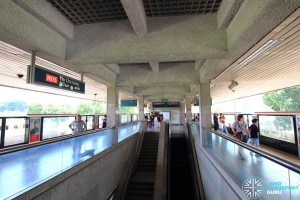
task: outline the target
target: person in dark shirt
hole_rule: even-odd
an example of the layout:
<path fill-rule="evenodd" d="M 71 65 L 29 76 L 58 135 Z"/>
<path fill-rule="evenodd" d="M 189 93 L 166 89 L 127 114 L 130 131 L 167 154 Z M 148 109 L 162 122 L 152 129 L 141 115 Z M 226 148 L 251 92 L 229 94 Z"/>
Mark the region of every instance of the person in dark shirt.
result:
<path fill-rule="evenodd" d="M 259 132 L 258 123 L 258 119 L 253 119 L 252 121 L 252 125 L 248 128 L 250 129 L 251 143 L 253 146 L 258 147 L 259 145 Z"/>
<path fill-rule="evenodd" d="M 219 127 L 218 118 L 218 114 L 216 113 L 214 113 L 213 122 L 214 120 L 214 130 L 217 131 Z"/>
<path fill-rule="evenodd" d="M 107 125 L 106 118 L 104 118 L 102 124 L 102 128 L 106 128 Z"/>
<path fill-rule="evenodd" d="M 39 135 L 40 131 L 39 133 L 39 127 L 38 126 L 39 124 L 37 120 L 34 121 L 34 126 L 30 131 L 30 135 Z"/>

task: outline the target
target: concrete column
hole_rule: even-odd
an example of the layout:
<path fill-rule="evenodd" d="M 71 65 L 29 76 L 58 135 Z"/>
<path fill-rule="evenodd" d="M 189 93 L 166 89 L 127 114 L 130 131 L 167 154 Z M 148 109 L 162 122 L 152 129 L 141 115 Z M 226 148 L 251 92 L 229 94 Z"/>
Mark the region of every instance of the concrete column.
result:
<path fill-rule="evenodd" d="M 181 103 L 181 124 L 184 124 L 185 122 L 185 103 Z"/>
<path fill-rule="evenodd" d="M 191 122 L 192 118 L 191 115 L 191 98 L 186 98 L 186 104 L 185 102 L 186 107 L 185 105 L 186 109 L 186 116 L 187 122 Z"/>
<path fill-rule="evenodd" d="M 200 127 L 205 128 L 211 128 L 211 103 L 210 88 L 210 84 L 208 83 L 201 83 L 200 86 L 199 90 L 200 98 L 199 104 L 200 112 Z"/>
<path fill-rule="evenodd" d="M 138 106 L 139 114 L 138 112 L 139 116 L 139 120 L 144 120 L 144 99 L 142 96 L 141 99 L 138 99 Z"/>
<path fill-rule="evenodd" d="M 119 110 L 119 94 L 118 90 L 116 86 L 107 86 L 107 127 L 110 127 L 117 126 L 119 122 L 118 110 Z"/>

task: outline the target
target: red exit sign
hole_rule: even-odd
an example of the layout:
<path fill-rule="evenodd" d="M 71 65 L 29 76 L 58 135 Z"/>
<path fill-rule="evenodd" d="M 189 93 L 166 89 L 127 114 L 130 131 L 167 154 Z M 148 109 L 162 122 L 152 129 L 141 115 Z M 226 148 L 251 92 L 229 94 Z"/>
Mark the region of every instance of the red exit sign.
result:
<path fill-rule="evenodd" d="M 46 82 L 55 83 L 53 84 L 58 84 L 58 78 L 59 77 L 55 76 L 49 74 L 46 74 Z"/>

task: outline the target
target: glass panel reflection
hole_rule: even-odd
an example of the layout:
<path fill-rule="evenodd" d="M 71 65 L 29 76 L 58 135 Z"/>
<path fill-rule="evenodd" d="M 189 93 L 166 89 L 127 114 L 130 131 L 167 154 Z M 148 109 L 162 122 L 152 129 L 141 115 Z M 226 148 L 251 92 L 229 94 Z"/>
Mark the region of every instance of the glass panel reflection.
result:
<path fill-rule="evenodd" d="M 133 123 L 125 125 L 118 127 L 118 142 L 119 142 L 136 133 L 139 132 L 140 126 L 141 126 L 141 122 L 136 122 L 134 123 Z"/>
<path fill-rule="evenodd" d="M 255 153 L 216 134 L 207 129 L 204 132 L 202 136 L 203 141 L 202 144 L 205 149 L 219 161 L 233 174 L 243 190 L 243 184 L 248 180 L 254 177 L 262 181 L 264 188 L 262 192 L 262 199 L 300 199 L 300 175 L 295 172 L 260 155 Z M 198 129 L 194 126 L 197 124 L 191 124 L 191 129 L 194 135 L 198 135 Z"/>
<path fill-rule="evenodd" d="M 110 147 L 112 144 L 113 129 L 110 129 L 90 134 L 77 137 L 40 146 L 27 149 L 20 151 L 2 155 L 0 155 L 0 199 L 5 199 L 27 188 L 35 186 L 40 183 L 87 159 L 96 154 Z"/>

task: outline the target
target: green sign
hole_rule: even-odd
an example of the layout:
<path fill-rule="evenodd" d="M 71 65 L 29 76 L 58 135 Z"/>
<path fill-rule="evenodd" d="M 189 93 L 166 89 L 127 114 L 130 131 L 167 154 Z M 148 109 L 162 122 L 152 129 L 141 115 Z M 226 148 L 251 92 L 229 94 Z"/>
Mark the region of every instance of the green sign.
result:
<path fill-rule="evenodd" d="M 164 107 L 162 108 L 171 107 L 180 107 L 180 102 L 154 102 L 152 103 L 154 108 L 159 108 Z"/>
<path fill-rule="evenodd" d="M 194 98 L 194 106 L 199 106 L 199 98 Z"/>
<path fill-rule="evenodd" d="M 85 83 L 69 77 L 55 72 L 41 67 L 39 66 L 35 66 L 33 70 L 33 78 L 31 83 L 37 84 L 38 85 L 42 85 L 59 89 L 61 89 L 69 91 L 81 93 L 85 94 Z M 29 81 L 30 77 L 30 73 L 28 73 L 27 78 Z M 27 67 L 30 69 L 30 66 Z M 30 72 L 29 69 L 28 72 Z"/>
<path fill-rule="evenodd" d="M 124 107 L 137 107 L 137 100 L 121 100 L 121 106 Z"/>
<path fill-rule="evenodd" d="M 162 99 L 161 98 L 161 102 L 168 102 L 168 99 L 166 98 Z"/>

